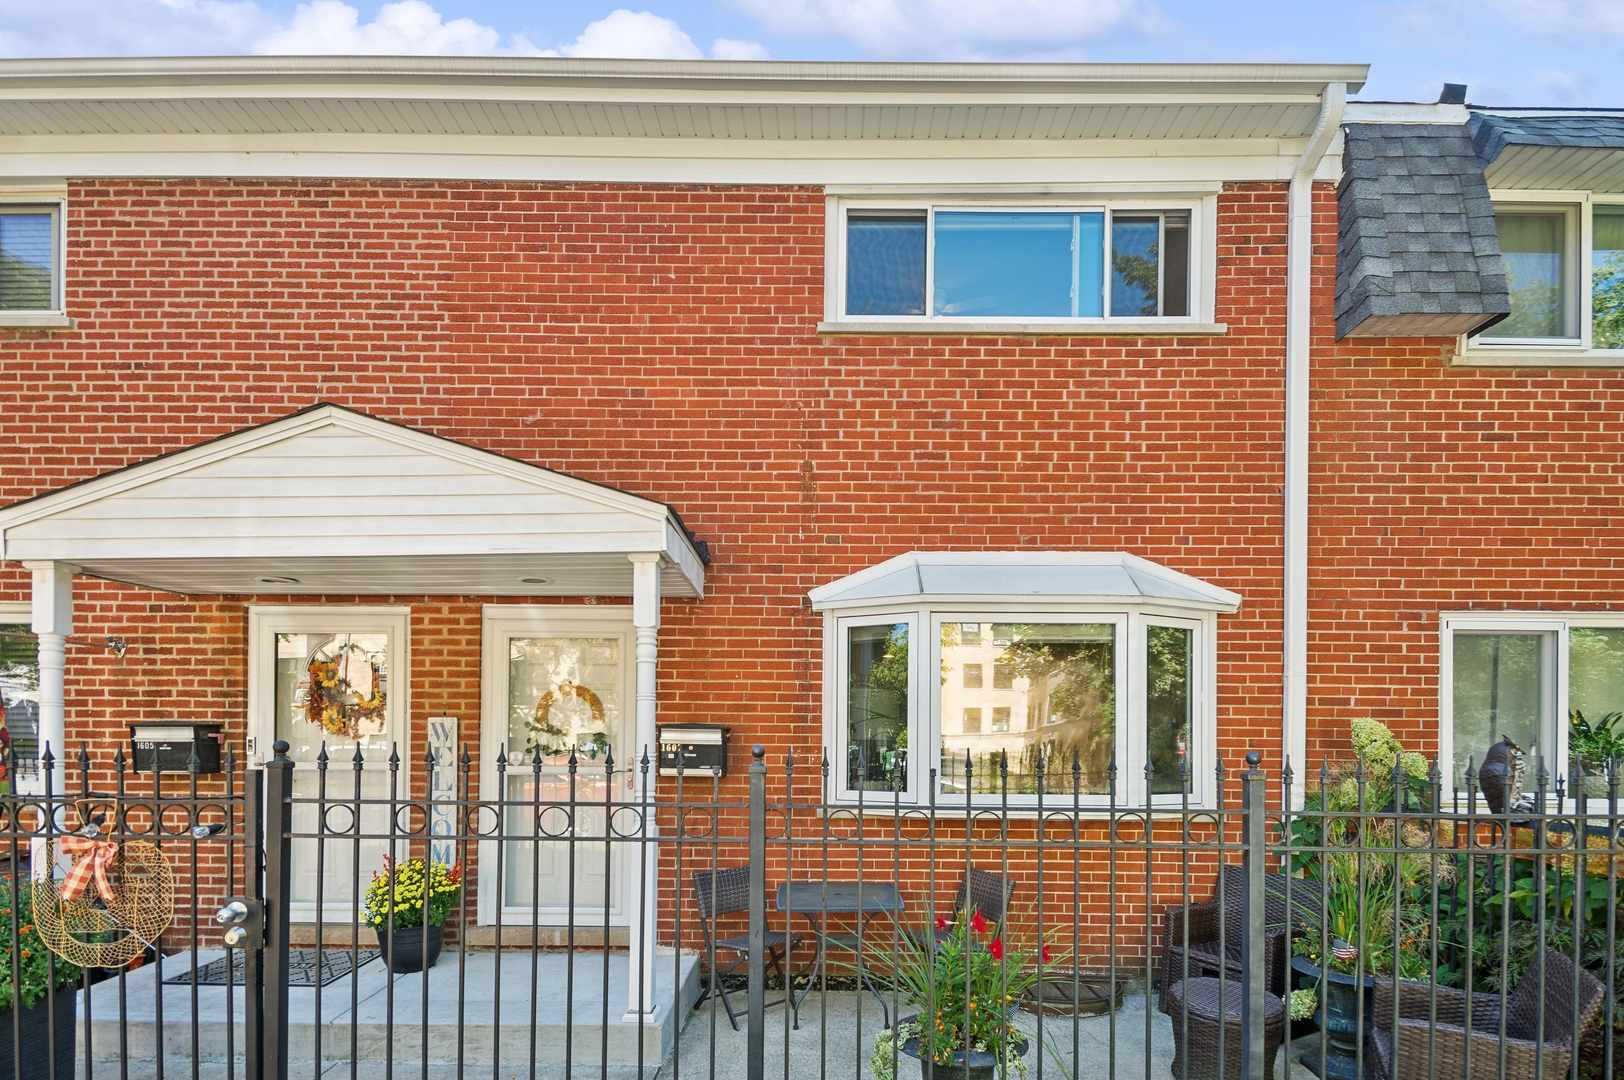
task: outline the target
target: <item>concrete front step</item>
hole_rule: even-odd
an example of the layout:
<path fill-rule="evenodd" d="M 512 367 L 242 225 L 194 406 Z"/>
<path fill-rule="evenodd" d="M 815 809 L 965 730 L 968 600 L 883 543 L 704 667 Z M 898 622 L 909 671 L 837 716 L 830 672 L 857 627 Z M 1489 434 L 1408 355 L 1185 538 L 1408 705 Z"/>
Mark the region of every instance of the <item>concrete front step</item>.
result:
<path fill-rule="evenodd" d="M 338 1079 L 349 1074 L 348 1062 L 360 1062 L 359 1076 L 366 1079 L 393 1063 L 395 1077 L 421 1076 L 426 1041 L 430 1079 L 461 1063 L 472 1077 L 495 1075 L 493 1067 L 528 1076 L 533 1052 L 539 1076 L 563 1076 L 567 1054 L 571 1073 L 587 1070 L 600 1077 L 606 1055 L 610 1078 L 635 1078 L 640 1060 L 647 1076 L 667 1059 L 700 991 L 697 957 L 662 953 L 657 959 L 654 1015 L 640 1023 L 623 1020 L 628 999 L 628 954 L 610 953 L 607 985 L 608 1025 L 604 1026 L 605 976 L 603 953 L 575 953 L 569 1013 L 565 1011 L 571 964 L 569 953 L 536 953 L 532 996 L 532 953 L 447 952 L 427 975 L 427 1011 L 425 1016 L 423 973 L 390 976 L 377 960 L 323 988 L 290 989 L 289 1059 L 291 1077 L 322 1075 Z M 168 1073 L 181 1068 L 189 1077 L 193 1061 L 224 1065 L 233 1057 L 241 1062 L 245 1038 L 243 989 L 233 989 L 229 1024 L 225 987 L 198 987 L 194 1032 L 191 985 L 163 984 L 160 1002 L 155 966 L 125 976 L 122 1051 L 131 1067 L 130 1078 L 157 1072 L 160 1004 L 162 1012 L 162 1057 Z M 80 1061 L 121 1061 L 119 981 L 109 980 L 80 995 Z M 163 977 L 190 969 L 189 955 L 167 958 Z M 223 954 L 199 953 L 199 967 Z"/>

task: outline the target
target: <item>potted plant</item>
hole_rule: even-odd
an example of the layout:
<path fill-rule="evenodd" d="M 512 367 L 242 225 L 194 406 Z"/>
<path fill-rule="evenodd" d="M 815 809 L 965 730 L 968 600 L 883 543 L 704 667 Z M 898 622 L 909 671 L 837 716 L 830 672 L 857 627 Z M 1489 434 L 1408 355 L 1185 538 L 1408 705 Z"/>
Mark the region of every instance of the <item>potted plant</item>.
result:
<path fill-rule="evenodd" d="M 953 920 L 937 919 L 937 934 L 902 935 L 900 954 L 890 966 L 900 995 L 925 1012 L 905 1018 L 875 1038 L 870 1064 L 876 1080 L 895 1080 L 894 1064 L 900 1055 L 918 1060 L 922 1080 L 994 1080 L 1011 1074 L 1026 1077 L 1027 1036 L 1012 1022 L 1022 999 L 1052 965 L 1052 950 L 1047 944 L 1025 950 L 1006 939 L 999 926 L 974 911 L 961 911 Z M 890 954 L 875 959 L 884 964 Z"/>
<path fill-rule="evenodd" d="M 75 1073 L 76 991 L 82 973 L 79 967 L 52 956 L 32 921 L 32 888 L 27 882 L 16 888 L 12 879 L 0 877 L 0 996 L 0 1077 L 22 1080 L 71 1080 Z M 53 1037 L 56 1069 L 53 1079 L 50 1066 Z M 55 995 L 47 993 L 54 983 Z"/>
<path fill-rule="evenodd" d="M 1582 786 L 1585 795 L 1590 798 L 1605 797 L 1608 792 L 1608 769 L 1610 763 L 1616 763 L 1616 767 L 1624 768 L 1624 712 L 1609 712 L 1594 720 L 1588 719 L 1582 710 L 1570 710 L 1569 746 L 1570 762 L 1570 786 L 1576 798 Z"/>
<path fill-rule="evenodd" d="M 1404 847 L 1426 848 L 1432 841 L 1424 824 L 1391 816 L 1431 791 L 1426 759 L 1404 750 L 1384 724 L 1368 719 L 1353 721 L 1350 736 L 1359 766 L 1322 772 L 1320 790 L 1305 792 L 1306 815 L 1293 823 L 1293 840 L 1318 851 L 1293 852 L 1293 865 L 1309 882 L 1307 893 L 1323 890 L 1324 902 L 1293 903 L 1293 967 L 1317 999 L 1313 1018 L 1327 1032 L 1326 1076 L 1354 1078 L 1357 1047 L 1361 1041 L 1359 996 L 1365 995 L 1363 1015 L 1367 1029 L 1372 1017 L 1370 991 L 1377 976 L 1413 979 L 1428 977 L 1429 916 L 1426 907 L 1408 898 L 1426 892 L 1434 872 L 1443 880 L 1451 877 L 1453 862 L 1433 859 L 1423 850 L 1405 855 Z M 1321 1060 L 1317 1045 L 1300 1059 L 1317 1073 Z M 1306 1001 L 1294 998 L 1293 1010 L 1301 1012 Z"/>
<path fill-rule="evenodd" d="M 444 924 L 457 903 L 462 887 L 461 864 L 452 866 L 419 858 L 393 864 L 386 856 L 383 870 L 374 874 L 366 892 L 364 922 L 376 932 L 384 961 L 392 973 L 416 972 L 435 965 L 442 949 Z"/>

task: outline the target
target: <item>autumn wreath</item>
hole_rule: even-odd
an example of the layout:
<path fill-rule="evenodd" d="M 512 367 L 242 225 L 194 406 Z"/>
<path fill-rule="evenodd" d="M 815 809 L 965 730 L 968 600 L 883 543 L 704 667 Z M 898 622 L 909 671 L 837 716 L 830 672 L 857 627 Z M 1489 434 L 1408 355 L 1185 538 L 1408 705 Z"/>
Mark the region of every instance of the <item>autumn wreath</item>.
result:
<path fill-rule="evenodd" d="M 310 660 L 307 670 L 309 686 L 305 707 L 306 719 L 332 734 L 353 739 L 383 731 L 387 708 L 386 693 L 382 668 L 358 648 L 351 646 L 341 650 L 336 656 L 325 658 L 318 654 Z M 364 664 L 364 676 L 355 669 Z"/>

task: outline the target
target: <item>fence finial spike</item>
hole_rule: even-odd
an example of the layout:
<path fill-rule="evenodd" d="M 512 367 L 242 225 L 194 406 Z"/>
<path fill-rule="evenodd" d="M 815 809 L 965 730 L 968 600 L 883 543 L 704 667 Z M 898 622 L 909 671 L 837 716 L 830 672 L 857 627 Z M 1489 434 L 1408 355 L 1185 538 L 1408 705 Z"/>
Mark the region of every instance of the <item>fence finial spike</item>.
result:
<path fill-rule="evenodd" d="M 1477 775 L 1475 768 L 1473 755 L 1469 755 L 1464 777 L 1468 790 L 1472 789 Z"/>
<path fill-rule="evenodd" d="M 499 747 L 496 763 L 499 770 L 505 770 L 508 763 L 508 758 L 506 754 L 505 747 Z"/>
<path fill-rule="evenodd" d="M 351 760 L 355 769 L 360 770 L 364 763 L 364 756 L 360 745 L 357 743 Z"/>
<path fill-rule="evenodd" d="M 55 764 L 55 758 L 51 750 L 49 741 L 46 741 L 40 756 L 40 760 L 42 768 L 49 769 Z"/>
<path fill-rule="evenodd" d="M 531 764 L 533 769 L 539 771 L 543 763 L 543 758 L 539 746 L 535 746 L 532 751 Z"/>
<path fill-rule="evenodd" d="M 81 749 L 78 756 L 78 761 L 81 771 L 87 771 L 91 761 L 88 751 L 88 745 L 83 739 L 81 742 Z"/>
<path fill-rule="evenodd" d="M 1289 754 L 1284 757 L 1281 774 L 1283 783 L 1289 785 L 1293 779 L 1294 775 Z"/>
<path fill-rule="evenodd" d="M 398 745 L 391 742 L 391 748 L 388 760 L 388 764 L 391 770 L 398 770 L 400 759 L 398 751 Z"/>
<path fill-rule="evenodd" d="M 647 744 L 644 744 L 643 751 L 640 761 L 640 766 L 643 772 L 647 773 L 650 763 L 650 759 Z"/>
<path fill-rule="evenodd" d="M 113 760 L 116 768 L 121 771 L 128 761 L 124 754 L 122 741 L 120 742 L 115 753 Z M 6 756 L 8 767 L 15 763 L 11 760 L 14 756 L 14 752 L 8 751 Z"/>
<path fill-rule="evenodd" d="M 327 745 L 327 741 L 323 739 L 316 760 L 319 767 L 325 767 L 329 760 Z"/>
<path fill-rule="evenodd" d="M 460 757 L 460 763 L 465 769 L 470 766 L 472 760 L 468 749 L 468 745 L 466 742 L 462 744 L 462 751 Z"/>

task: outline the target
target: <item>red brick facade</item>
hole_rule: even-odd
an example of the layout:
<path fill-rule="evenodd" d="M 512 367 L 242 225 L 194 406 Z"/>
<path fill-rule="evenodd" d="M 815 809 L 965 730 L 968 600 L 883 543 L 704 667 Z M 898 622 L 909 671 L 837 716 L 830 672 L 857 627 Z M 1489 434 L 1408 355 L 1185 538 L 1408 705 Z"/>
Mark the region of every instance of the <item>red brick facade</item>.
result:
<path fill-rule="evenodd" d="M 1226 336 L 1180 338 L 823 338 L 824 197 L 819 188 L 154 180 L 70 185 L 67 306 L 80 325 L 64 333 L 4 332 L 0 345 L 4 504 L 327 401 L 672 504 L 714 554 L 704 601 L 666 601 L 660 638 L 660 719 L 730 723 L 735 744 L 815 755 L 821 736 L 821 627 L 806 590 L 910 549 L 1124 549 L 1242 594 L 1240 612 L 1220 618 L 1219 749 L 1232 764 L 1254 747 L 1279 767 L 1286 185 L 1233 185 L 1219 198 L 1217 308 Z M 1617 609 L 1624 601 L 1615 520 L 1624 450 L 1619 373 L 1449 369 L 1444 340 L 1332 342 L 1335 194 L 1322 184 L 1316 210 L 1309 742 L 1311 757 L 1341 745 L 1348 718 L 1373 714 L 1419 748 L 1436 743 L 1439 610 L 1465 608 Z M 183 598 L 79 579 L 78 632 L 128 638 L 123 659 L 71 647 L 67 675 L 67 730 L 105 757 L 130 719 L 222 720 L 240 741 L 245 714 L 246 604 L 271 598 Z M 433 715 L 479 716 L 479 597 L 364 597 L 412 606 L 412 726 Z M 27 599 L 27 577 L 13 564 L 0 571 L 0 599 Z"/>

